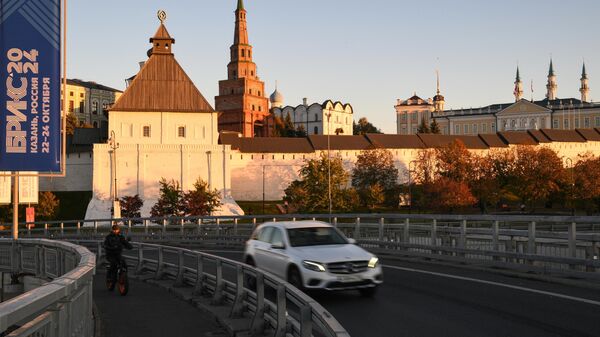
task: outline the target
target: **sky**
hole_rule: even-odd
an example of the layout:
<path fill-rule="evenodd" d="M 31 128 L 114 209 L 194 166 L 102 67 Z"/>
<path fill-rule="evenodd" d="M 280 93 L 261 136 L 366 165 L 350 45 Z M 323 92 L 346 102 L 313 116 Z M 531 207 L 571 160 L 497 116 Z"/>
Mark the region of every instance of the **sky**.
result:
<path fill-rule="evenodd" d="M 578 97 L 582 63 L 584 59 L 590 81 L 592 100 L 600 100 L 600 69 L 600 45 L 594 40 L 600 29 L 600 1 L 594 0 L 452 0 L 369 0 L 244 0 L 247 13 L 249 37 L 260 78 L 265 82 L 265 91 L 270 94 L 275 88 L 276 80 L 287 105 L 300 105 L 304 96 L 311 102 L 323 102 L 328 99 L 349 103 L 354 107 L 355 120 L 365 117 L 386 133 L 396 133 L 395 103 L 397 99 L 406 99 L 416 92 L 422 98 L 433 97 L 436 89 L 435 71 L 439 68 L 442 94 L 446 97 L 446 109 L 467 108 L 512 101 L 516 68 L 519 64 L 526 98 L 531 98 L 531 80 L 535 99 L 544 99 L 549 60 L 552 56 L 557 77 L 559 98 Z M 150 39 L 159 25 L 156 13 L 160 8 L 167 12 L 167 28 L 176 41 L 173 50 L 177 59 L 202 93 L 213 106 L 219 80 L 225 79 L 230 47 L 233 41 L 235 0 L 77 0 L 68 2 L 67 77 L 93 81 L 124 91 L 126 79 L 139 71 L 138 61 L 145 61 Z"/>

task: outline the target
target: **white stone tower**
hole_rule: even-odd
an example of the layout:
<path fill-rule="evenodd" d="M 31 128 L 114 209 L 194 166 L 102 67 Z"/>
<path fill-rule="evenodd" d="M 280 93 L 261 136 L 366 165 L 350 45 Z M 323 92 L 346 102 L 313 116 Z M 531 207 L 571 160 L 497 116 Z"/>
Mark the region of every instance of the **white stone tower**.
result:
<path fill-rule="evenodd" d="M 516 78 L 515 82 L 513 83 L 515 84 L 514 91 L 513 93 L 515 97 L 515 101 L 517 102 L 521 100 L 523 96 L 523 84 L 520 77 L 519 67 L 517 67 Z"/>
<path fill-rule="evenodd" d="M 547 88 L 547 92 L 546 96 L 548 100 L 555 100 L 557 97 L 557 86 L 556 77 L 554 72 L 552 59 L 551 58 L 549 68 Z"/>
<path fill-rule="evenodd" d="M 589 96 L 590 90 L 588 82 L 588 77 L 586 71 L 585 64 L 584 62 L 582 70 L 581 85 L 580 91 L 581 95 L 581 101 L 584 102 L 588 102 L 589 100 Z"/>

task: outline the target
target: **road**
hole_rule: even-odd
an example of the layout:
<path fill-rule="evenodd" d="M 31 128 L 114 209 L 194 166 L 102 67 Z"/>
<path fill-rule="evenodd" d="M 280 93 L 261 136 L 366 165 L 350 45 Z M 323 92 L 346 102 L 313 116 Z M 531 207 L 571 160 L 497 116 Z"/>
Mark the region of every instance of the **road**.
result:
<path fill-rule="evenodd" d="M 500 337 L 517 336 L 539 337 L 558 336 L 600 336 L 600 291 L 533 280 L 510 277 L 492 273 L 468 270 L 450 266 L 425 264 L 421 262 L 405 262 L 383 259 L 385 282 L 374 298 L 363 298 L 357 292 L 311 293 L 313 297 L 335 316 L 352 336 L 396 337 L 407 336 L 454 336 L 469 337 L 496 336 Z M 206 251 L 210 253 L 241 261 L 242 252 Z"/>

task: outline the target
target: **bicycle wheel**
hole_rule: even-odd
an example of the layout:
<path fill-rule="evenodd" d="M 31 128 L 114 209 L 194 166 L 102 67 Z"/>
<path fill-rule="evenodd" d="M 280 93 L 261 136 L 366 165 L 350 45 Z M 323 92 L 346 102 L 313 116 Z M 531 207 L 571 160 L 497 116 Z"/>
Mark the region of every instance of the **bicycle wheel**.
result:
<path fill-rule="evenodd" d="M 119 274 L 118 281 L 118 290 L 121 296 L 123 296 L 127 295 L 129 287 L 129 284 L 127 274 L 124 270 Z"/>

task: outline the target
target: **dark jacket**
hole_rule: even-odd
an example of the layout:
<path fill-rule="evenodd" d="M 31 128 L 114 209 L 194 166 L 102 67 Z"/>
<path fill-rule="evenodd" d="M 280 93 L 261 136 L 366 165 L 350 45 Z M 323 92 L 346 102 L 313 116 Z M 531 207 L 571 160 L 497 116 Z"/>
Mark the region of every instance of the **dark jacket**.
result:
<path fill-rule="evenodd" d="M 111 232 L 109 235 L 107 235 L 104 241 L 104 247 L 107 255 L 120 255 L 123 249 L 124 248 L 128 249 L 132 249 L 133 247 L 129 241 L 121 234 L 115 234 Z"/>

